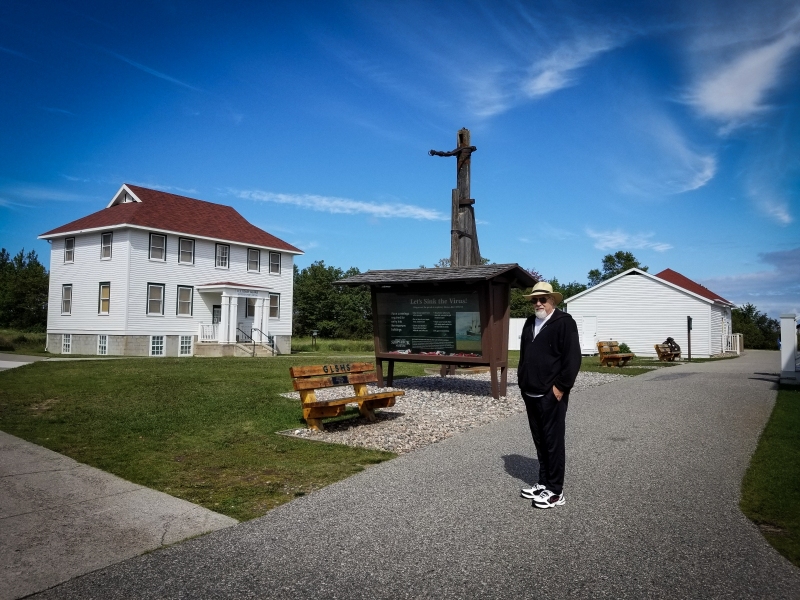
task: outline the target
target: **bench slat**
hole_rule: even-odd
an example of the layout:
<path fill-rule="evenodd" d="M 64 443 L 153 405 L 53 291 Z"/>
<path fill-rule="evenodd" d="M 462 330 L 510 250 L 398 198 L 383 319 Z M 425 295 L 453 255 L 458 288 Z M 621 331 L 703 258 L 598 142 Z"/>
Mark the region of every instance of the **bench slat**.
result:
<path fill-rule="evenodd" d="M 322 365 L 300 366 L 290 367 L 290 374 L 293 378 L 331 375 L 335 375 L 366 372 L 365 371 L 374 371 L 374 363 L 358 362 L 360 363 L 337 363 Z"/>
<path fill-rule="evenodd" d="M 404 395 L 404 391 L 392 391 L 390 392 L 383 392 L 362 396 L 358 396 L 336 399 L 325 401 L 319 401 L 302 404 L 302 408 L 314 408 L 328 406 L 335 406 L 353 403 L 359 403 L 389 398 L 393 398 L 399 396 Z"/>
<path fill-rule="evenodd" d="M 312 389 L 317 389 L 351 384 L 372 383 L 377 381 L 377 373 L 373 372 L 363 372 L 359 373 L 341 374 L 325 377 L 293 379 L 293 386 L 296 391 Z"/>

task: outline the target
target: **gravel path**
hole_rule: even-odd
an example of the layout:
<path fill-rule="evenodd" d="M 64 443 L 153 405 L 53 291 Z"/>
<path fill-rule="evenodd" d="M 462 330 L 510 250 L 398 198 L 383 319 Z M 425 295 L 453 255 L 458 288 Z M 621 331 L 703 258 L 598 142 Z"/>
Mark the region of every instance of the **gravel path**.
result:
<path fill-rule="evenodd" d="M 405 394 L 397 398 L 395 406 L 375 411 L 379 422 L 369 423 L 361 417 L 341 422 L 325 424 L 326 431 L 320 432 L 308 429 L 294 429 L 284 434 L 328 442 L 389 451 L 402 454 L 416 450 L 476 427 L 493 422 L 517 412 L 525 411 L 516 380 L 516 369 L 508 369 L 508 395 L 495 400 L 491 395 L 490 374 L 460 375 L 443 378 L 438 375 L 395 380 L 395 387 L 380 389 L 403 390 Z M 580 372 L 573 390 L 580 391 L 622 379 L 624 375 L 588 372 Z M 350 386 L 318 390 L 317 399 L 322 400 L 345 397 L 353 394 Z M 299 393 L 293 392 L 282 395 L 299 400 Z M 370 392 L 381 391 L 377 387 L 369 386 Z"/>

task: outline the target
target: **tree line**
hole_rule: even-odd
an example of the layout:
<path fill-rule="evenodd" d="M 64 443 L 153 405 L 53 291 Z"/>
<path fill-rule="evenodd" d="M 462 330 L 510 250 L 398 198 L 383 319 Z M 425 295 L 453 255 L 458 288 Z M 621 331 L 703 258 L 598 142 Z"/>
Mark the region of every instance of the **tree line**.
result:
<path fill-rule="evenodd" d="M 26 254 L 23 248 L 13 257 L 3 247 L 0 251 L 0 327 L 33 332 L 42 332 L 46 330 L 49 277 L 47 270 L 40 262 L 35 251 L 31 250 Z"/>

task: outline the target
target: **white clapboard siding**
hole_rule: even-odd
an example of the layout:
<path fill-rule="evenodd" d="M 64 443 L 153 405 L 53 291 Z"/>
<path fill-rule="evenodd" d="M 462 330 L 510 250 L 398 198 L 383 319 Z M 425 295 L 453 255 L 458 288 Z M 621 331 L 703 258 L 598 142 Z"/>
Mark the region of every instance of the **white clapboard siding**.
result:
<path fill-rule="evenodd" d="M 75 235 L 74 262 L 64 264 L 64 253 L 65 237 L 53 239 L 51 247 L 47 330 L 51 333 L 68 333 L 87 332 L 105 334 L 122 334 L 125 330 L 125 315 L 128 293 L 127 265 L 129 253 L 129 230 L 115 230 L 113 234 L 111 259 L 101 259 L 101 232 Z M 99 286 L 101 282 L 110 282 L 110 292 L 109 315 L 99 315 Z M 70 315 L 61 315 L 62 288 L 64 284 L 72 284 L 72 309 Z"/>
<path fill-rule="evenodd" d="M 211 323 L 212 305 L 221 303 L 219 294 L 201 293 L 195 288 L 193 298 L 193 313 L 192 317 L 178 316 L 176 312 L 178 286 L 196 286 L 223 282 L 264 287 L 270 291 L 281 295 L 281 319 L 270 319 L 269 333 L 275 335 L 291 335 L 291 319 L 293 266 L 293 255 L 281 252 L 282 269 L 280 274 L 269 274 L 269 250 L 261 249 L 261 272 L 247 272 L 247 245 L 230 244 L 229 269 L 215 267 L 216 243 L 207 240 L 195 239 L 195 259 L 192 265 L 178 263 L 179 235 L 167 235 L 166 261 L 149 260 L 149 232 L 141 230 L 131 230 L 130 292 L 127 331 L 131 334 L 195 334 L 199 323 Z M 163 316 L 147 315 L 147 283 L 165 284 L 165 303 Z M 239 298 L 237 323 L 248 321 L 245 317 L 244 298 Z"/>
<path fill-rule="evenodd" d="M 668 337 L 673 337 L 685 353 L 688 349 L 687 326 L 687 315 L 693 318 L 692 343 L 692 355 L 699 357 L 709 356 L 719 350 L 719 341 L 715 347 L 712 342 L 712 313 L 713 303 L 653 277 L 632 272 L 590 289 L 567 303 L 567 311 L 575 318 L 583 340 L 583 316 L 593 316 L 597 318 L 596 340 L 613 340 L 626 343 L 636 355 L 656 356 L 654 345 L 662 342 Z M 721 341 L 721 324 L 718 337 Z"/>
<path fill-rule="evenodd" d="M 521 338 L 522 331 L 526 318 L 510 318 L 509 333 L 508 350 L 520 350 Z"/>

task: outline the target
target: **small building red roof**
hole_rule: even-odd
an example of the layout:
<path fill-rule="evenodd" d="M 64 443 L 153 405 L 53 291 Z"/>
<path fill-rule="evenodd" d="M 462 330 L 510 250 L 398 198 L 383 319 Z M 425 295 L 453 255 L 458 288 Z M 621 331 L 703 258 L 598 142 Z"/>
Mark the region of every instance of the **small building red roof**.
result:
<path fill-rule="evenodd" d="M 733 306 L 733 304 L 707 288 L 699 284 L 679 273 L 671 269 L 666 269 L 655 275 L 655 276 L 671 283 L 696 294 L 713 301 L 718 301 Z"/>
<path fill-rule="evenodd" d="M 41 234 L 41 237 L 54 237 L 58 235 L 88 230 L 127 225 L 137 227 L 163 230 L 193 236 L 197 236 L 300 253 L 301 250 L 251 224 L 232 207 L 133 185 L 125 184 L 118 193 L 117 198 L 126 189 L 133 193 L 138 201 L 114 203 L 99 211 Z"/>

